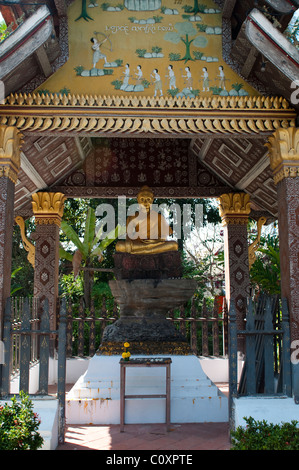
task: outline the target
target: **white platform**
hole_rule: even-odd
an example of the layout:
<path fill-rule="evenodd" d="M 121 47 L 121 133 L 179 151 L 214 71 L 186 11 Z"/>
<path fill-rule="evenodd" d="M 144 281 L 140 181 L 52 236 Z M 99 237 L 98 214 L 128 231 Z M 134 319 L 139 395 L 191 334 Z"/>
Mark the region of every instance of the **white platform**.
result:
<path fill-rule="evenodd" d="M 269 423 L 278 424 L 289 422 L 293 420 L 299 421 L 299 406 L 295 404 L 294 399 L 286 396 L 269 396 L 259 395 L 261 396 L 233 398 L 234 426 L 235 430 L 239 426 L 245 427 L 246 425 L 244 418 L 252 417 L 257 421 L 265 420 Z"/>
<path fill-rule="evenodd" d="M 80 377 L 66 397 L 66 418 L 67 424 L 120 424 L 120 368 L 119 361 L 122 356 L 105 356 L 95 355 L 90 361 L 87 371 Z M 171 423 L 216 422 L 228 422 L 228 400 L 207 376 L 203 371 L 199 358 L 193 355 L 188 356 L 167 356 L 172 358 L 171 371 Z M 127 373 L 126 394 L 165 394 L 165 368 L 128 368 Z M 165 423 L 165 399 L 148 399 L 126 399 L 125 418 L 125 423 Z"/>

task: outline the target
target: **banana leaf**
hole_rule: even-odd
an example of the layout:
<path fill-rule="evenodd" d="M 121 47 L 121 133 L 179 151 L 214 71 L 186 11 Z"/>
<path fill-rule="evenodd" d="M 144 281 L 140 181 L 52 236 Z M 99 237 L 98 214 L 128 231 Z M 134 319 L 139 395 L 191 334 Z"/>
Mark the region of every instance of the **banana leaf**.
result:
<path fill-rule="evenodd" d="M 81 252 L 84 257 L 86 257 L 86 249 L 83 244 L 79 238 L 77 234 L 72 227 L 67 224 L 63 219 L 61 223 L 61 228 L 65 234 L 75 245 Z"/>
<path fill-rule="evenodd" d="M 117 225 L 117 227 L 108 233 L 108 234 L 94 250 L 92 251 L 91 256 L 100 256 L 105 249 L 117 238 L 118 238 L 120 234 L 125 233 L 126 228 L 119 225 Z"/>
<path fill-rule="evenodd" d="M 96 218 L 94 208 L 93 210 L 90 206 L 88 209 L 85 228 L 84 239 L 83 244 L 86 251 L 84 254 L 85 254 L 86 258 L 94 246 L 93 242 L 95 231 Z"/>
<path fill-rule="evenodd" d="M 72 261 L 73 259 L 73 255 L 65 250 L 64 249 L 64 248 L 60 246 L 59 249 L 59 257 L 67 260 Z"/>

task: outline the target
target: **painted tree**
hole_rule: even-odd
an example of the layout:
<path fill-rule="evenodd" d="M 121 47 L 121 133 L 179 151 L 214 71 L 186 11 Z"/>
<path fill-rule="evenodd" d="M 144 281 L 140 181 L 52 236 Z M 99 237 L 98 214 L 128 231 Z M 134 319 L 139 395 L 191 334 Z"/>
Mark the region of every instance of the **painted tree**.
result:
<path fill-rule="evenodd" d="M 86 0 L 82 0 L 81 10 L 81 14 L 80 15 L 75 21 L 77 21 L 81 19 L 82 18 L 86 21 L 92 20 L 94 19 L 90 17 L 87 12 L 87 5 Z"/>
<path fill-rule="evenodd" d="M 199 35 L 192 39 L 189 38 L 199 33 L 193 26 L 190 22 L 180 22 L 175 24 L 175 28 L 178 32 L 167 32 L 164 37 L 164 40 L 171 42 L 175 44 L 183 43 L 185 47 L 185 52 L 184 57 L 179 60 L 184 60 L 186 64 L 186 62 L 195 60 L 191 55 L 191 44 L 197 48 L 204 48 L 207 46 L 208 42 L 207 38 L 203 35 Z"/>

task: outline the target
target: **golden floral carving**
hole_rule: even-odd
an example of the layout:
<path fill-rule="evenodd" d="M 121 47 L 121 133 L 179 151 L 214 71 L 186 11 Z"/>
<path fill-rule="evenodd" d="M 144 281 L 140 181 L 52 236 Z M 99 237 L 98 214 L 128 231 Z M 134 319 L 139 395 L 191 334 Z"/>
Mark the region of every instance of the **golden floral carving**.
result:
<path fill-rule="evenodd" d="M 22 135 L 17 128 L 12 126 L 0 125 L 0 177 L 8 177 L 12 182 L 16 183 L 20 166 L 20 149 L 22 142 Z"/>
<path fill-rule="evenodd" d="M 27 258 L 30 263 L 34 269 L 35 263 L 35 246 L 27 239 L 25 231 L 25 222 L 23 218 L 24 217 L 18 216 L 15 218 L 15 222 L 19 225 L 21 233 L 22 241 L 23 245 L 25 249 L 28 253 Z"/>
<path fill-rule="evenodd" d="M 36 223 L 41 224 L 55 224 L 60 226 L 64 208 L 64 202 L 66 198 L 63 193 L 43 192 L 39 192 L 32 195 L 32 207 L 36 222 Z"/>
<path fill-rule="evenodd" d="M 258 250 L 260 243 L 262 226 L 266 223 L 267 219 L 266 217 L 260 217 L 257 223 L 257 236 L 255 240 L 249 245 L 248 250 L 249 270 L 252 266 L 256 259 L 256 251 Z"/>
<path fill-rule="evenodd" d="M 270 165 L 273 172 L 274 183 L 277 184 L 283 179 L 289 177 L 294 177 L 299 176 L 299 128 L 291 127 L 285 128 L 280 128 L 276 130 L 272 136 L 270 136 L 266 145 L 269 149 Z"/>
<path fill-rule="evenodd" d="M 219 211 L 224 225 L 231 224 L 237 225 L 242 224 L 247 224 L 249 215 L 251 210 L 250 203 L 250 195 L 246 193 L 228 193 L 220 196 L 219 201 Z"/>
<path fill-rule="evenodd" d="M 283 98 L 275 97 L 198 97 L 192 100 L 180 98 L 133 97 L 74 95 L 59 95 L 53 94 L 39 95 L 14 94 L 7 98 L 6 103 L 8 107 L 4 106 L 0 107 L 0 123 L 16 126 L 19 130 L 29 132 L 43 132 L 76 133 L 80 132 L 90 136 L 94 135 L 153 134 L 160 135 L 189 136 L 203 134 L 256 134 L 273 132 L 280 127 L 287 128 L 295 123 L 296 113 Z"/>

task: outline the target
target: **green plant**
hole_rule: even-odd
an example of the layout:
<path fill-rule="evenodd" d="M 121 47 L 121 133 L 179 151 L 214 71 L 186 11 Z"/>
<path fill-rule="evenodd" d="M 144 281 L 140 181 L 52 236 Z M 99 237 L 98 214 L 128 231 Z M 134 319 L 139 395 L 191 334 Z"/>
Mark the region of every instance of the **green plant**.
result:
<path fill-rule="evenodd" d="M 119 67 L 122 66 L 123 62 L 123 60 L 121 59 L 116 59 L 115 61 Z"/>
<path fill-rule="evenodd" d="M 158 16 L 153 16 L 153 18 L 155 21 L 155 23 L 161 23 L 161 22 L 163 18 L 164 17 Z"/>
<path fill-rule="evenodd" d="M 181 60 L 181 55 L 178 53 L 169 53 L 169 60 L 172 61 L 177 61 Z"/>
<path fill-rule="evenodd" d="M 78 66 L 74 67 L 74 69 L 76 73 L 77 77 L 78 75 L 79 77 L 84 70 L 84 67 L 80 65 L 81 66 Z"/>
<path fill-rule="evenodd" d="M 143 79 L 141 83 L 144 88 L 148 88 L 150 84 L 150 82 L 148 80 L 144 79 Z"/>
<path fill-rule="evenodd" d="M 121 88 L 122 82 L 121 80 L 115 80 L 110 83 L 116 88 L 114 89 L 119 90 Z"/>
<path fill-rule="evenodd" d="M 44 441 L 38 431 L 40 421 L 36 413 L 33 412 L 33 403 L 23 391 L 20 391 L 20 401 L 17 400 L 16 396 L 12 397 L 11 402 L 11 406 L 7 403 L 0 407 L 0 450 L 37 450 L 42 446 Z"/>
<path fill-rule="evenodd" d="M 22 289 L 22 285 L 16 285 L 14 282 L 16 275 L 19 271 L 23 269 L 23 267 L 22 266 L 13 270 L 11 274 L 11 279 L 12 283 L 11 288 L 11 295 L 15 294 L 18 291 Z"/>
<path fill-rule="evenodd" d="M 167 94 L 171 96 L 173 98 L 179 93 L 179 89 L 177 88 L 173 89 L 169 89 L 167 90 Z"/>
<path fill-rule="evenodd" d="M 107 10 L 110 5 L 109 3 L 105 2 L 101 4 L 101 7 L 103 11 L 107 11 Z"/>
<path fill-rule="evenodd" d="M 291 423 L 274 424 L 265 422 L 265 420 L 257 421 L 252 417 L 244 418 L 247 424 L 245 428 L 240 426 L 236 430 L 231 432 L 232 444 L 231 450 L 299 450 L 299 434 L 298 421 L 291 421 Z"/>
<path fill-rule="evenodd" d="M 203 52 L 195 51 L 193 51 L 194 58 L 197 60 L 201 60 L 202 56 L 204 55 Z"/>
<path fill-rule="evenodd" d="M 119 225 L 108 233 L 106 237 L 103 240 L 103 223 L 99 229 L 96 225 L 96 217 L 95 210 L 91 207 L 89 207 L 87 213 L 85 225 L 85 229 L 83 241 L 80 240 L 79 236 L 73 228 L 63 219 L 61 223 L 61 229 L 69 240 L 75 245 L 76 249 L 73 254 L 60 247 L 59 252 L 60 257 L 72 262 L 73 266 L 74 278 L 76 278 L 79 273 L 82 263 L 86 269 L 84 271 L 84 290 L 85 306 L 89 308 L 91 299 L 91 290 L 93 282 L 93 273 L 90 269 L 94 260 L 97 258 L 101 262 L 103 257 L 103 253 L 106 249 L 124 230 Z"/>
<path fill-rule="evenodd" d="M 59 94 L 63 95 L 67 95 L 70 94 L 70 89 L 66 88 L 68 87 L 63 87 L 63 88 L 59 90 Z"/>
<path fill-rule="evenodd" d="M 201 32 L 205 32 L 207 27 L 207 25 L 205 24 L 196 24 L 197 29 Z"/>
<path fill-rule="evenodd" d="M 162 48 L 157 46 L 153 46 L 152 48 L 152 52 L 155 53 L 161 53 L 162 49 Z"/>
<path fill-rule="evenodd" d="M 221 93 L 222 89 L 221 87 L 213 86 L 211 86 L 210 89 L 213 93 L 213 95 L 219 95 Z"/>
<path fill-rule="evenodd" d="M 234 83 L 236 84 L 232 84 L 232 88 L 236 90 L 238 92 L 243 88 L 243 84 L 241 83 Z"/>
<path fill-rule="evenodd" d="M 145 53 L 146 53 L 146 49 L 136 49 L 136 53 L 138 56 L 139 57 L 144 57 Z"/>
<path fill-rule="evenodd" d="M 257 259 L 253 264 L 250 271 L 251 282 L 256 285 L 257 288 L 271 295 L 280 294 L 280 282 L 281 278 L 280 269 L 280 261 L 279 238 L 268 236 L 267 238 L 261 237 L 261 246 L 257 251 Z"/>

